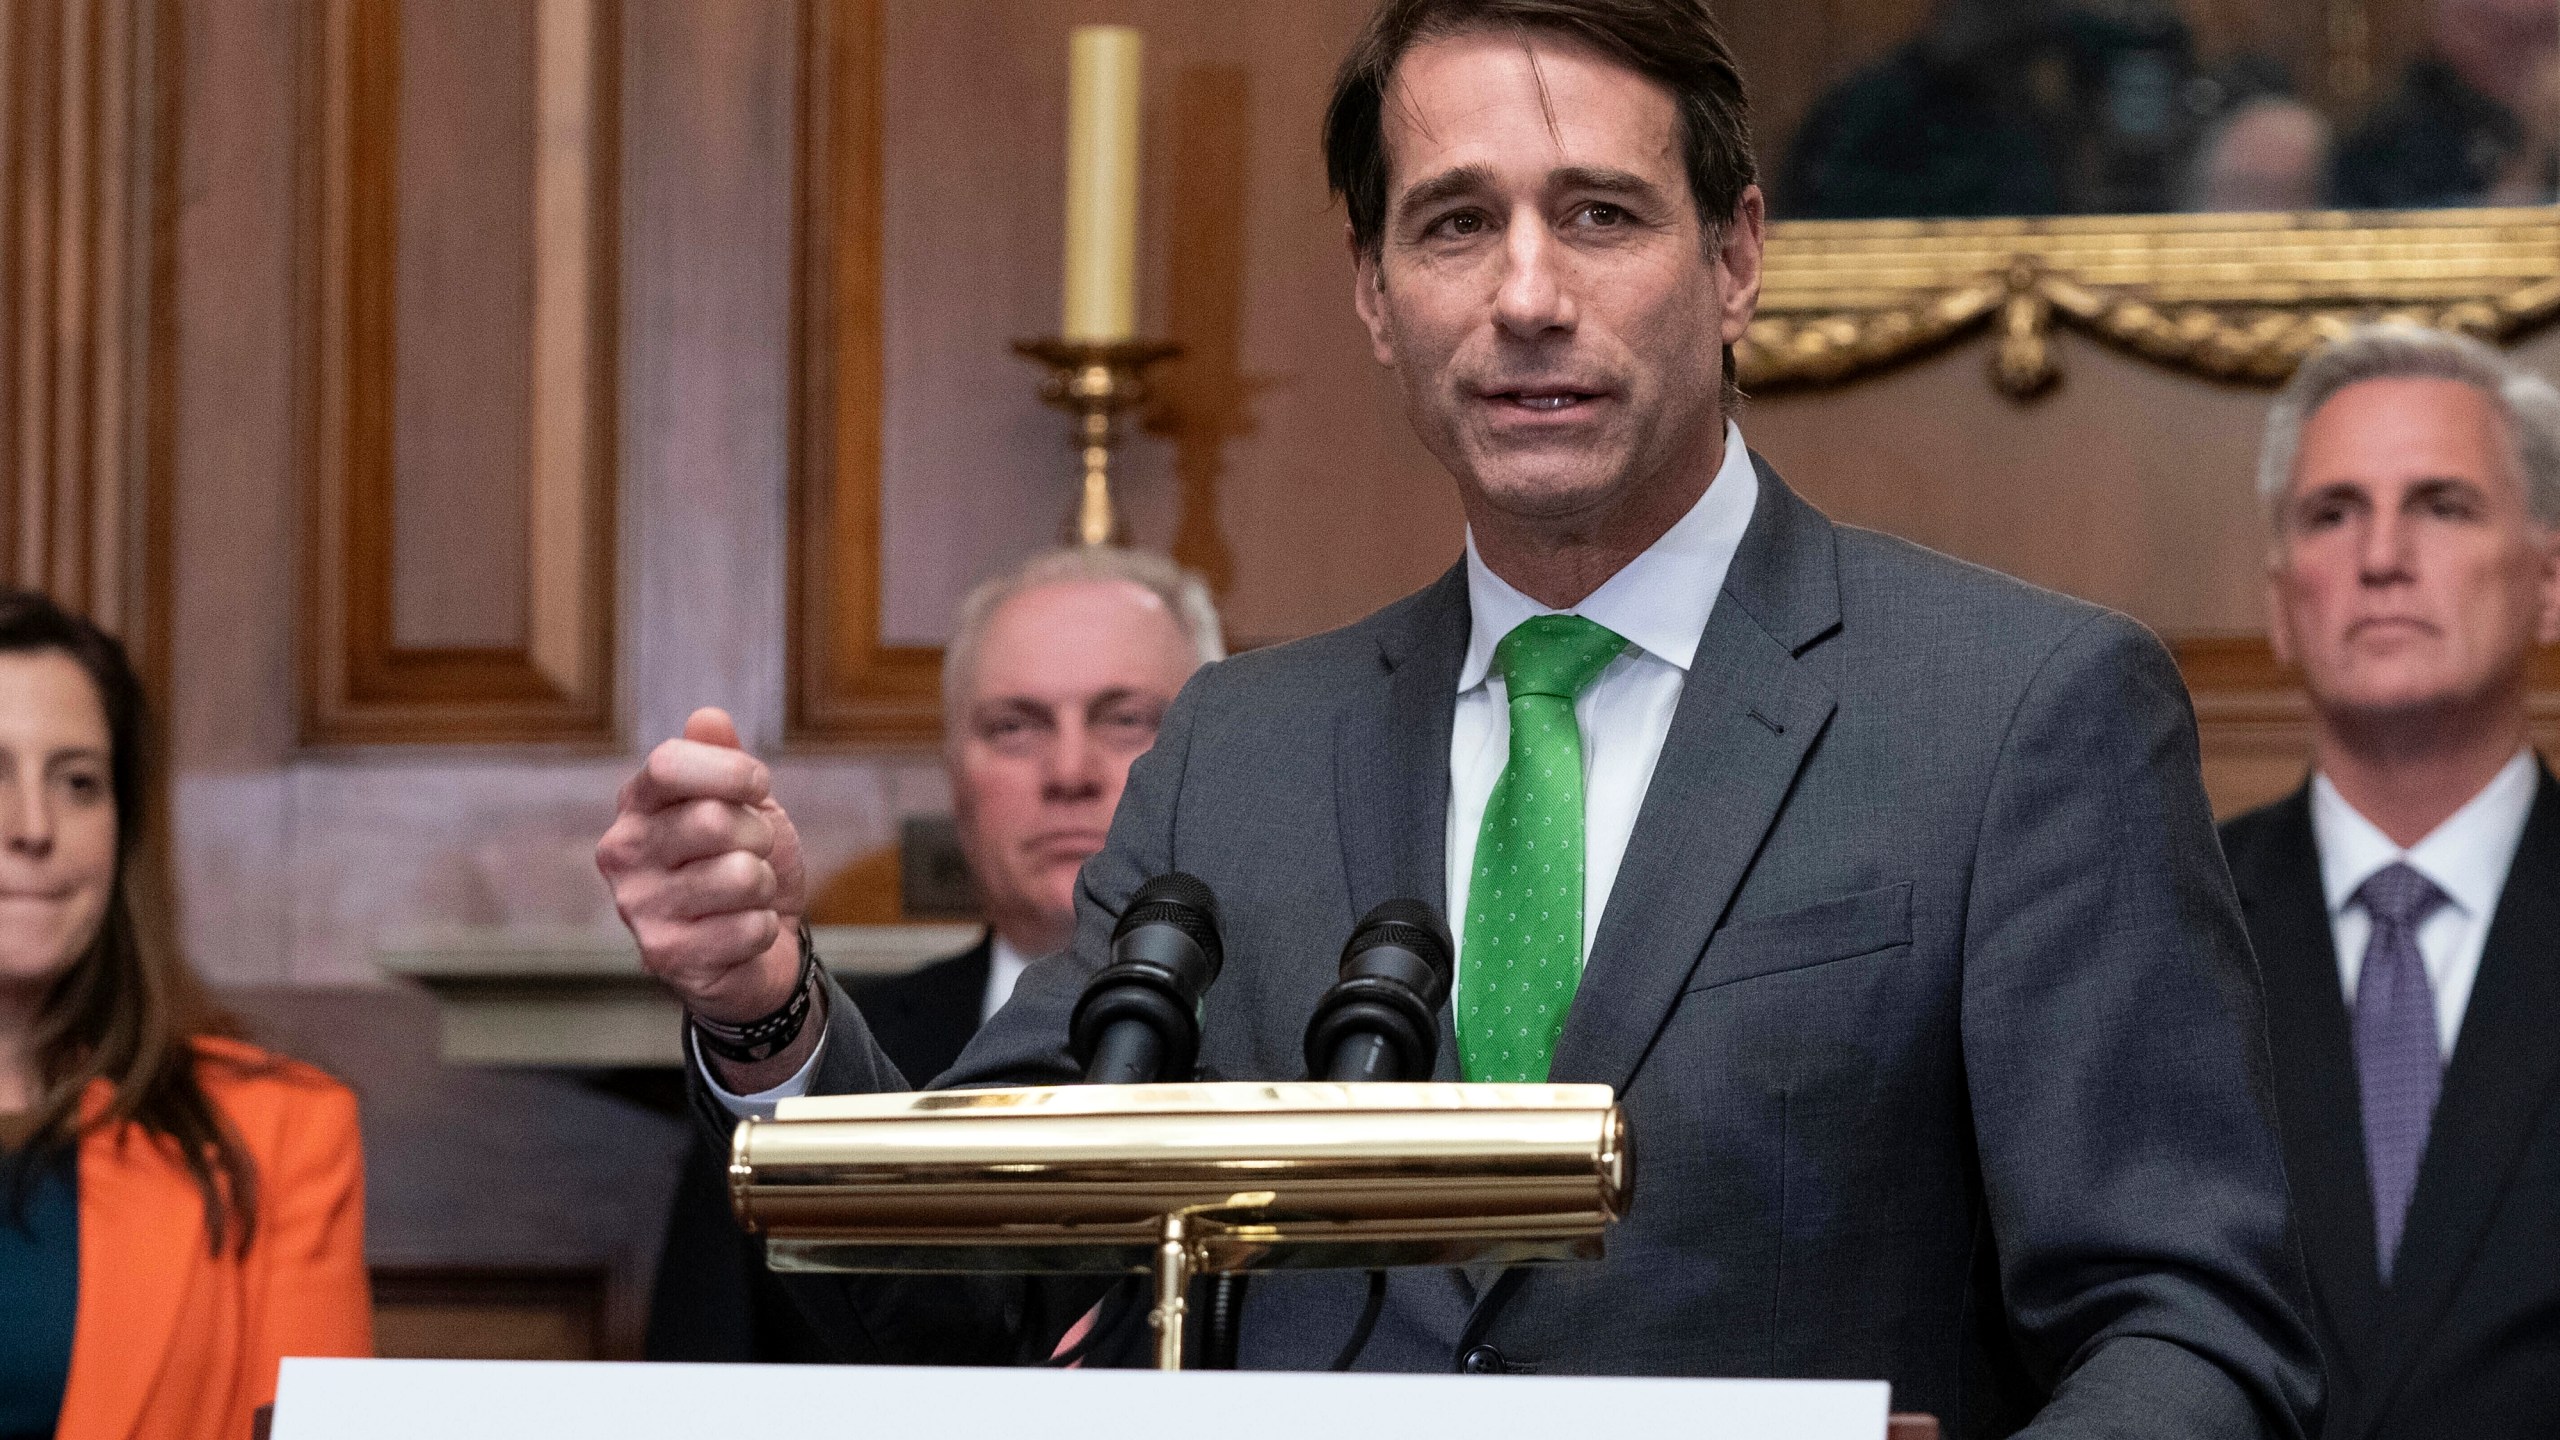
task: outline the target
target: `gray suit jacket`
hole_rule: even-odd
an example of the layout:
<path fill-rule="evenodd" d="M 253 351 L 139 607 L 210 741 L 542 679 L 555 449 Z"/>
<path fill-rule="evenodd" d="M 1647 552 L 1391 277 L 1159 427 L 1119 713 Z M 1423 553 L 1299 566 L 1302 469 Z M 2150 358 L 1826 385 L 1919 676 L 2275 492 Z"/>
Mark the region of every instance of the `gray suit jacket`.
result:
<path fill-rule="evenodd" d="M 1554 1080 L 1616 1086 L 1633 1129 L 1634 1202 L 1599 1263 L 1483 1274 L 1398 1272 L 1364 1368 L 1888 1378 L 1897 1408 L 1937 1413 L 1954 1433 L 2299 1437 L 2315 1429 L 2320 1384 L 2271 1107 L 2259 985 L 2200 782 L 2192 714 L 2172 660 L 2132 621 L 1820 516 L 1761 465 L 1762 496 L 1702 639 L 1552 1065 Z M 1449 735 L 1469 616 L 1462 569 L 1348 629 L 1224 661 L 1193 679 L 1132 774 L 1105 851 L 1085 868 L 1074 949 L 1035 965 L 942 1084 L 1071 1081 L 1066 1018 L 1133 889 L 1168 869 L 1200 876 L 1220 897 L 1228 965 L 1205 1005 L 1202 1065 L 1225 1078 L 1298 1077 L 1303 1029 L 1355 917 L 1391 896 L 1443 902 Z M 1361 1308 L 1357 1274 L 1257 1276 L 1241 1332 L 1247 1367 L 1319 1367 L 1336 1351 Z M 867 1354 L 963 1347 L 962 1330 L 1038 1323 L 1016 1289 L 987 1288 L 976 1316 L 935 1314 L 894 1281 L 837 1284 L 826 1303 Z M 903 1083 L 841 1005 L 816 1076 L 821 1093 L 891 1088 Z"/>

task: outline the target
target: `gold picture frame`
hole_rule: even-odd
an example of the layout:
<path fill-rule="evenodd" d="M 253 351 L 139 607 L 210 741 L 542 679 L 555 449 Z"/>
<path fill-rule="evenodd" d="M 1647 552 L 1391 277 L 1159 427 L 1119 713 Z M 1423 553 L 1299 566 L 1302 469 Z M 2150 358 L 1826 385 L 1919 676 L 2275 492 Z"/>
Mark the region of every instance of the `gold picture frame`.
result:
<path fill-rule="evenodd" d="M 1844 383 L 1987 331 L 1996 339 L 1989 374 L 2000 391 L 2024 401 L 2048 390 L 2062 373 L 2051 335 L 2061 325 L 2161 364 L 2226 382 L 2279 384 L 2307 352 L 2360 321 L 2393 316 L 2503 342 L 2560 314 L 2560 207 L 2429 211 L 2147 215 L 1975 220 L 1795 221 L 1772 225 L 1758 316 L 1735 351 L 1740 380 L 1747 388 L 1770 390 Z"/>

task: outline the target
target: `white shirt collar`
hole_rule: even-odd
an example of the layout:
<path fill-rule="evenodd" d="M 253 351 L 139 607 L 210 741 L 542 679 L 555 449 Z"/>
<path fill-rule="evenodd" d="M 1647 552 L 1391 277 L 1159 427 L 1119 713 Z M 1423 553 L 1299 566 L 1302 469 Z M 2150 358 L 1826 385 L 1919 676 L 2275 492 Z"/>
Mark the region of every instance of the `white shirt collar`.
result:
<path fill-rule="evenodd" d="M 2325 899 L 2332 917 L 2345 913 L 2366 880 L 2386 866 L 2404 861 L 2440 888 L 2466 916 L 2477 919 L 2493 913 L 2538 788 L 2538 768 L 2531 748 L 2520 751 L 2470 800 L 2412 847 L 2402 850 L 2345 799 L 2325 775 L 2315 775 L 2312 785 L 2312 821 L 2321 864 Z"/>
<path fill-rule="evenodd" d="M 1756 506 L 1758 480 L 1737 425 L 1728 420 L 1723 458 L 1717 474 L 1692 508 L 1649 547 L 1578 604 L 1563 612 L 1553 611 L 1525 595 L 1490 570 L 1481 559 L 1470 530 L 1466 540 L 1465 557 L 1471 617 L 1470 643 L 1458 681 L 1459 694 L 1485 683 L 1499 641 L 1521 622 L 1540 614 L 1569 613 L 1586 618 L 1627 639 L 1636 648 L 1685 671 L 1691 663 L 1723 581 Z"/>
<path fill-rule="evenodd" d="M 1030 961 L 999 934 L 991 936 L 989 969 L 980 1007 L 980 1020 L 982 1024 L 1004 1006 Z"/>

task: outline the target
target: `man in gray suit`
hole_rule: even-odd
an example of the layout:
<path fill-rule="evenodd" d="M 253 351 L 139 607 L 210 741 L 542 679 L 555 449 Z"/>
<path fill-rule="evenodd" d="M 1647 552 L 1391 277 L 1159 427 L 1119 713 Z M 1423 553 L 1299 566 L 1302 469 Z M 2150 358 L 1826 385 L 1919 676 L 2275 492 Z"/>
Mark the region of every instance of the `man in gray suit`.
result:
<path fill-rule="evenodd" d="M 1634 1201 L 1601 1263 L 1487 1274 L 1398 1272 L 1362 1364 L 1391 1369 L 1878 1377 L 1959 1435 L 2304 1436 L 2316 1423 L 2319 1385 L 2271 1112 L 2258 985 L 2199 780 L 2192 718 L 2169 656 L 2134 623 L 1824 518 L 1746 451 L 1730 418 L 1728 357 L 1755 307 L 1764 234 L 1739 77 L 1700 0 L 1387 0 L 1347 58 L 1326 128 L 1331 177 L 1348 202 L 1357 307 L 1422 439 L 1455 477 L 1470 527 L 1466 555 L 1433 586 L 1348 629 L 1209 666 L 1191 681 L 1132 775 L 1107 846 L 1084 870 L 1072 948 L 1032 967 L 944 1084 L 1067 1082 L 1067 1017 L 1133 890 L 1170 869 L 1204 878 L 1222 903 L 1228 968 L 1204 1005 L 1202 1065 L 1229 1078 L 1298 1076 L 1303 1029 L 1356 915 L 1393 896 L 1441 903 L 1460 944 L 1443 1078 L 1597 1081 L 1617 1087 L 1638 1145 Z M 743 1061 L 706 1056 L 701 1091 L 715 1121 L 785 1094 L 905 1088 L 850 1006 L 797 961 L 796 842 L 755 760 L 699 740 L 668 742 L 629 785 L 599 858 L 651 968 L 684 998 L 702 1037 L 760 1036 Z M 948 1306 L 892 1281 L 804 1287 L 851 1354 L 1040 1355 L 1067 1317 L 1018 1284 Z M 1321 1367 L 1361 1310 L 1357 1276 L 1259 1277 L 1243 1319 L 1245 1365 Z"/>

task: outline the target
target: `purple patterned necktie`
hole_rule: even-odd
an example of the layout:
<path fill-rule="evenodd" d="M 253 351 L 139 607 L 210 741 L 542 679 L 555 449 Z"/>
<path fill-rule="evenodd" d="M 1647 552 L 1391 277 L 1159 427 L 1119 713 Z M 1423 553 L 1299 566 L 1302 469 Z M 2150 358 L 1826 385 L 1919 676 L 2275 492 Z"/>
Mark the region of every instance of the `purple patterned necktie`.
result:
<path fill-rule="evenodd" d="M 2380 1279 L 2388 1285 L 2441 1084 L 2442 1068 L 2434 996 L 2417 941 L 2417 929 L 2450 897 L 2406 863 L 2394 863 L 2370 877 L 2354 895 L 2372 922 L 2358 983 L 2352 1031 L 2361 1093 L 2362 1124 L 2373 1203 Z"/>

